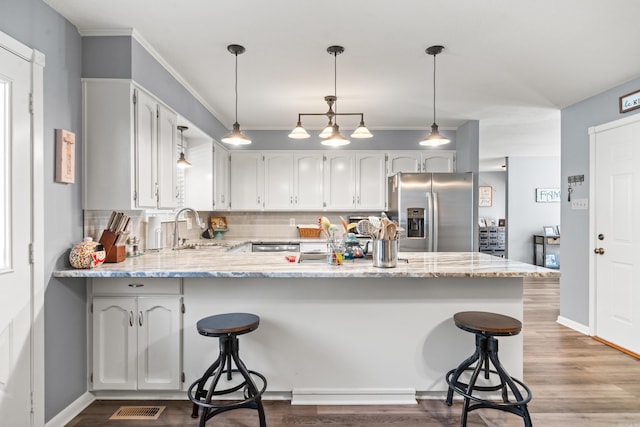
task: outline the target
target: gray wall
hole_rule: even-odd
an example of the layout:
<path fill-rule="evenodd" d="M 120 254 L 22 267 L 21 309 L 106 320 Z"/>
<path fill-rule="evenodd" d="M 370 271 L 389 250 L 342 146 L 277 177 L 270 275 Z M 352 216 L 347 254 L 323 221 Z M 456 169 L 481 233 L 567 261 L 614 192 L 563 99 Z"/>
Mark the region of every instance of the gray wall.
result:
<path fill-rule="evenodd" d="M 508 228 L 507 236 L 508 256 L 511 259 L 531 264 L 533 263 L 533 234 L 542 234 L 543 226 L 548 225 L 554 226 L 560 224 L 560 203 L 535 203 L 535 188 L 560 188 L 560 157 L 508 157 L 508 192 L 507 196 Z M 566 248 L 562 246 L 559 258 L 562 271 L 564 272 L 563 258 Z M 561 243 L 564 245 L 564 235 Z"/>
<path fill-rule="evenodd" d="M 574 187 L 572 198 L 588 198 L 590 185 L 589 164 L 590 157 L 588 128 L 639 113 L 640 109 L 620 115 L 618 108 L 619 97 L 640 88 L 640 78 L 639 78 L 561 110 L 561 156 L 562 160 L 561 177 L 563 195 L 561 205 L 562 243 L 560 291 L 560 316 L 585 326 L 589 326 L 589 299 L 588 268 L 591 257 L 589 233 L 589 210 L 572 210 L 567 199 L 567 176 L 585 174 L 585 183 Z"/>
<path fill-rule="evenodd" d="M 86 288 L 84 280 L 61 281 L 50 277 L 52 270 L 68 265 L 68 252 L 72 244 L 82 239 L 81 180 L 80 161 L 76 162 L 76 184 L 62 184 L 54 182 L 55 128 L 63 128 L 76 132 L 76 159 L 81 159 L 81 86 L 80 81 L 81 59 L 81 39 L 75 27 L 39 0 L 0 0 L 0 30 L 29 46 L 46 54 L 46 65 L 44 69 L 44 136 L 45 246 L 45 276 L 47 281 L 45 295 L 45 419 L 49 420 L 86 391 Z"/>
<path fill-rule="evenodd" d="M 479 121 L 475 120 L 470 120 L 461 125 L 456 132 L 457 143 L 456 158 L 456 172 L 472 172 L 474 177 L 473 210 L 473 225 L 474 229 L 473 236 L 473 246 L 475 251 L 479 249 L 478 226 L 478 188 L 479 158 Z"/>
<path fill-rule="evenodd" d="M 501 218 L 506 218 L 506 183 L 507 175 L 505 171 L 493 171 L 489 172 L 479 172 L 478 186 L 492 186 L 492 207 L 479 207 L 478 212 L 479 218 L 489 218 L 497 220 Z"/>

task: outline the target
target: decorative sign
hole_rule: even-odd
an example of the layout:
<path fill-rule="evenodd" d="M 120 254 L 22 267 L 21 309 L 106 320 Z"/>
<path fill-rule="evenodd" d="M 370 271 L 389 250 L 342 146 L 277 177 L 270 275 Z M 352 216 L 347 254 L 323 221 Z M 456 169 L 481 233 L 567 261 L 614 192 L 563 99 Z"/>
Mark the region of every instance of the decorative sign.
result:
<path fill-rule="evenodd" d="M 560 202 L 560 188 L 536 188 L 536 202 Z"/>
<path fill-rule="evenodd" d="M 56 152 L 55 175 L 56 182 L 69 183 L 74 183 L 75 173 L 75 133 L 62 129 L 56 129 Z"/>
<path fill-rule="evenodd" d="M 624 113 L 640 108 L 640 90 L 636 91 L 620 97 L 619 100 L 619 109 L 620 113 Z"/>
<path fill-rule="evenodd" d="M 478 206 L 481 207 L 491 207 L 492 205 L 492 187 L 490 186 L 479 186 L 479 201 Z"/>

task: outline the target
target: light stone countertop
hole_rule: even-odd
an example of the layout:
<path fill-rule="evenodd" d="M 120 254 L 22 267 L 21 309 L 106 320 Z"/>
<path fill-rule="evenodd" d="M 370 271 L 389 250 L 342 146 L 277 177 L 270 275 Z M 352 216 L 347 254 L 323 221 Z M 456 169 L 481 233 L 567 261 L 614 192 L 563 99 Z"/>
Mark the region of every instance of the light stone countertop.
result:
<path fill-rule="evenodd" d="M 338 278 L 435 277 L 560 277 L 558 271 L 480 253 L 412 252 L 399 254 L 399 258 L 406 258 L 408 262 L 398 261 L 397 266 L 393 268 L 385 268 L 373 267 L 370 259 L 347 260 L 340 266 L 331 265 L 323 260 L 306 260 L 300 263 L 286 261 L 285 256 L 300 256 L 296 253 L 237 253 L 227 252 L 232 247 L 249 241 L 239 241 L 221 240 L 210 245 L 193 249 L 173 250 L 169 249 L 153 252 L 148 252 L 141 256 L 129 258 L 120 263 L 106 263 L 94 269 L 66 269 L 54 271 L 53 277 L 258 277 L 291 278 L 333 277 Z"/>

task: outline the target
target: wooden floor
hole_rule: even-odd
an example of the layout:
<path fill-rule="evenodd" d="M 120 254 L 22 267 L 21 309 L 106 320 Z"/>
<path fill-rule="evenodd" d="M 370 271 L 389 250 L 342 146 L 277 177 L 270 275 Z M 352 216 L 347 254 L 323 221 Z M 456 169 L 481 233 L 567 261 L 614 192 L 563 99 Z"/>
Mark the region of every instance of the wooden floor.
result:
<path fill-rule="evenodd" d="M 559 427 L 574 426 L 583 427 L 640 426 L 640 361 L 556 323 L 559 309 L 559 287 L 557 281 L 536 281 L 525 284 L 524 343 L 524 381 L 533 391 L 533 401 L 528 405 L 535 427 Z M 459 426 L 461 402 L 457 402 L 450 408 L 440 400 L 421 400 L 417 405 L 393 406 L 294 406 L 282 401 L 265 401 L 265 409 L 268 427 L 287 426 L 409 427 Z M 197 426 L 198 422 L 190 417 L 190 405 L 185 401 L 140 402 L 96 401 L 69 423 L 67 427 L 90 426 L 94 427 L 113 426 L 125 427 L 144 426 L 159 426 L 168 427 Z M 121 405 L 168 405 L 157 421 L 117 421 L 108 419 Z M 523 426 L 520 417 L 494 410 L 478 410 L 470 414 L 468 426 L 500 427 L 505 426 Z M 218 416 L 207 423 L 208 427 L 233 427 L 258 426 L 256 412 L 249 410 L 236 410 Z"/>

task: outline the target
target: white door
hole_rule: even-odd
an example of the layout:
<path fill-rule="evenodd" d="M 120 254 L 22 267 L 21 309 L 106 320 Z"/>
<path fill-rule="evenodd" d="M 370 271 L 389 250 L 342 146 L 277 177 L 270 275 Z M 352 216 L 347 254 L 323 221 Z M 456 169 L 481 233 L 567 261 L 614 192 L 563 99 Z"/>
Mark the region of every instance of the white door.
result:
<path fill-rule="evenodd" d="M 29 260 L 29 245 L 31 241 L 32 219 L 31 190 L 31 118 L 29 108 L 29 101 L 31 78 L 31 64 L 0 47 L 0 417 L 2 425 L 13 426 L 28 426 L 32 424 L 30 398 L 32 378 L 31 329 L 32 322 L 31 303 L 31 266 Z"/>
<path fill-rule="evenodd" d="M 178 191 L 176 183 L 176 173 L 177 149 L 176 145 L 177 129 L 177 116 L 175 113 L 159 103 L 158 107 L 157 154 L 157 188 L 158 194 L 157 201 L 159 209 L 168 209 L 177 207 L 177 195 Z"/>
<path fill-rule="evenodd" d="M 595 246 L 591 248 L 594 263 L 595 281 L 595 313 L 594 332 L 596 336 L 608 342 L 640 355 L 640 258 L 640 115 L 594 128 L 590 129 L 594 160 L 594 223 L 592 240 Z"/>
<path fill-rule="evenodd" d="M 231 152 L 230 171 L 231 208 L 234 210 L 262 210 L 264 203 L 263 197 L 264 187 L 264 180 L 263 157 L 261 152 Z"/>
<path fill-rule="evenodd" d="M 426 151 L 422 153 L 423 164 L 422 169 L 423 172 L 430 172 L 434 173 L 439 172 L 455 172 L 455 151 L 451 150 L 445 151 Z"/>
<path fill-rule="evenodd" d="M 138 305 L 137 319 L 138 335 L 138 390 L 180 390 L 180 363 L 181 297 L 170 296 L 168 297 L 139 297 L 137 301 Z"/>
<path fill-rule="evenodd" d="M 388 175 L 391 176 L 401 172 L 420 172 L 421 168 L 421 151 L 397 151 L 397 152 L 388 152 Z"/>
<path fill-rule="evenodd" d="M 135 121 L 136 145 L 136 167 L 137 207 L 142 208 L 156 208 L 158 203 L 157 198 L 157 184 L 156 180 L 157 170 L 157 160 L 158 156 L 157 149 L 157 103 L 151 96 L 140 90 L 136 90 Z"/>
<path fill-rule="evenodd" d="M 214 143 L 214 168 L 213 172 L 214 186 L 214 210 L 219 210 L 228 209 L 229 205 L 229 152 L 218 144 Z"/>
<path fill-rule="evenodd" d="M 294 204 L 293 199 L 293 155 L 289 152 L 282 152 L 278 153 L 265 153 L 264 158 L 265 181 L 264 186 L 265 209 L 292 209 Z"/>
<path fill-rule="evenodd" d="M 356 204 L 358 209 L 381 210 L 385 209 L 386 191 L 386 161 L 384 153 L 376 152 L 358 152 L 356 155 Z"/>
<path fill-rule="evenodd" d="M 136 389 L 137 359 L 137 310 L 135 297 L 95 297 L 93 301 L 93 390 L 132 390 Z"/>
<path fill-rule="evenodd" d="M 330 153 L 326 155 L 324 180 L 325 182 L 324 189 L 325 205 L 327 209 L 337 210 L 342 209 L 352 209 L 356 206 L 355 183 L 355 159 L 353 153 Z"/>
<path fill-rule="evenodd" d="M 298 209 L 304 210 L 309 209 L 321 210 L 323 207 L 323 156 L 321 152 L 304 152 L 300 151 L 294 153 L 294 203 Z"/>

